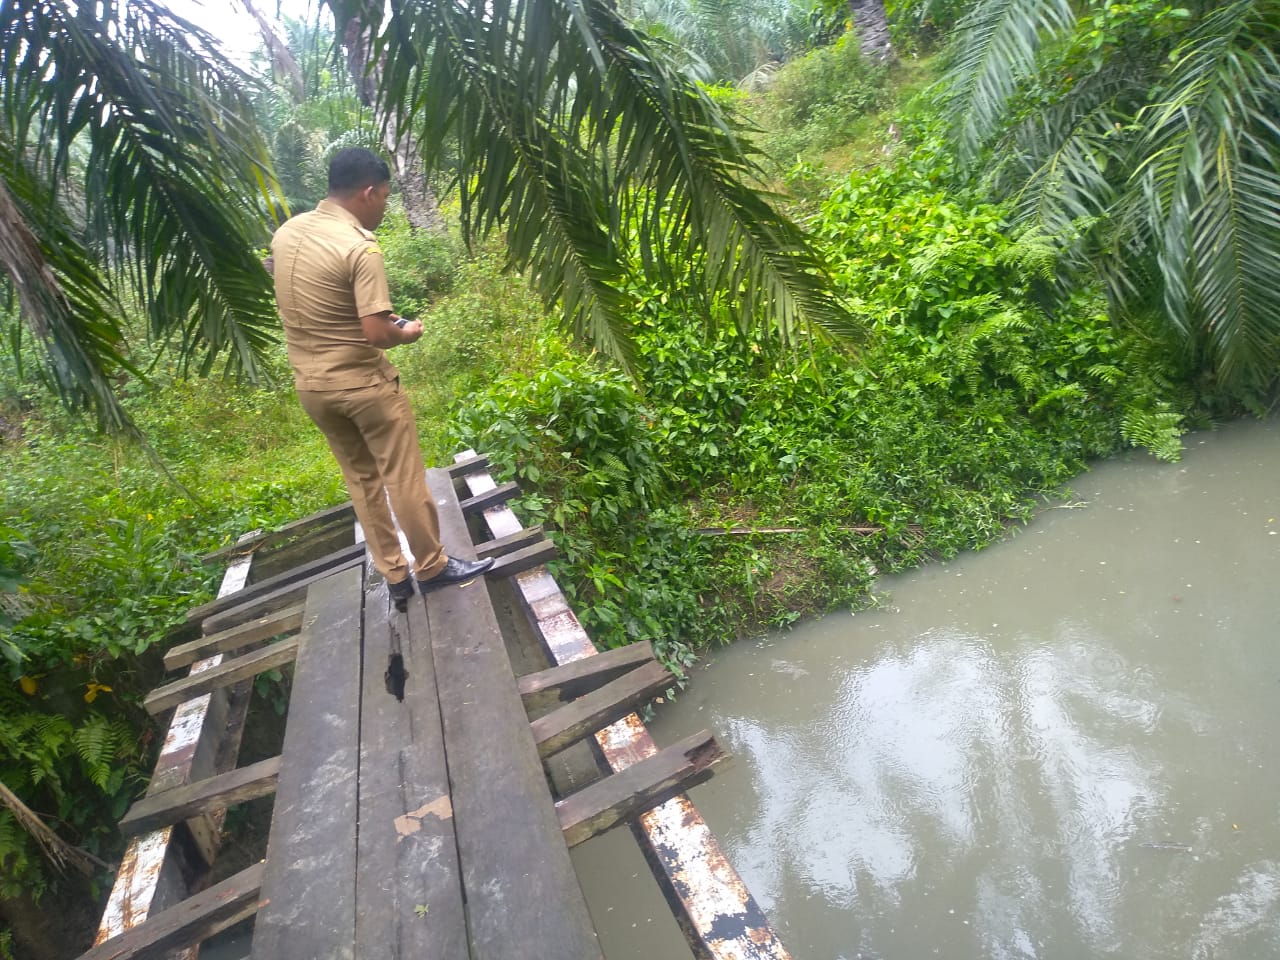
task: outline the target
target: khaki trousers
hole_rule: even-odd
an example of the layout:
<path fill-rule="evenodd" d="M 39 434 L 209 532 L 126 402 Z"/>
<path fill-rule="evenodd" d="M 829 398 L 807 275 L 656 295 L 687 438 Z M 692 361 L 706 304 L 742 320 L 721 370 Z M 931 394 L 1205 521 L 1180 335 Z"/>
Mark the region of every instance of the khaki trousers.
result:
<path fill-rule="evenodd" d="M 436 508 L 425 481 L 425 470 L 413 413 L 398 379 L 372 386 L 330 391 L 297 391 L 301 406 L 324 434 L 339 465 L 377 570 L 391 583 L 403 581 L 411 574 L 420 579 L 428 579 L 441 571 L 448 561 L 440 542 Z M 401 547 L 391 510 L 404 533 L 415 562 L 412 571 Z"/>

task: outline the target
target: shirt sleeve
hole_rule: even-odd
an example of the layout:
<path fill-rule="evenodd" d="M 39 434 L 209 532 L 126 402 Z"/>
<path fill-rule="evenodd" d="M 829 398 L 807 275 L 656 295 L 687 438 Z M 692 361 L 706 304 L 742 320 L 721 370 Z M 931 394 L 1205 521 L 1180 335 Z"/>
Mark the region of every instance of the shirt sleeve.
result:
<path fill-rule="evenodd" d="M 352 249 L 350 256 L 352 260 L 352 281 L 357 317 L 363 317 L 392 310 L 383 254 L 377 243 L 373 241 L 363 241 Z"/>

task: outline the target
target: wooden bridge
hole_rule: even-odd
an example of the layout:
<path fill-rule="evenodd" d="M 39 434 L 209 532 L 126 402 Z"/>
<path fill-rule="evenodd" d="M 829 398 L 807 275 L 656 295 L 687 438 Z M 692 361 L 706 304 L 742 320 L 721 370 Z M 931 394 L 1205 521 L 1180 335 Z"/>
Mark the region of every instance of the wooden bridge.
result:
<path fill-rule="evenodd" d="M 253 917 L 252 960 L 398 960 L 402 958 L 575 960 L 603 955 L 567 850 L 614 825 L 629 823 L 696 957 L 712 960 L 778 960 L 789 956 L 684 791 L 710 774 L 723 755 L 708 732 L 659 750 L 634 710 L 674 683 L 646 644 L 598 654 L 544 564 L 555 552 L 539 528 L 524 529 L 506 504 L 517 488 L 493 482 L 485 459 L 468 453 L 450 468 L 427 471 L 451 554 L 498 558 L 488 578 L 439 590 L 398 613 L 369 563 L 349 503 L 268 533 L 251 534 L 218 554 L 231 561 L 217 599 L 192 611 L 164 658 L 167 669 L 187 672 L 147 697 L 148 711 L 172 717 L 148 794 L 126 813 L 120 827 L 131 837 L 93 947 L 81 960 L 158 957 L 194 960 L 207 937 Z M 254 676 L 293 663 L 292 693 L 281 755 L 241 767 L 238 758 Z M 275 793 L 265 860 L 216 883 L 210 879 L 228 806 Z M 564 773 L 548 779 L 549 759 L 576 751 L 592 758 L 593 782 Z"/>

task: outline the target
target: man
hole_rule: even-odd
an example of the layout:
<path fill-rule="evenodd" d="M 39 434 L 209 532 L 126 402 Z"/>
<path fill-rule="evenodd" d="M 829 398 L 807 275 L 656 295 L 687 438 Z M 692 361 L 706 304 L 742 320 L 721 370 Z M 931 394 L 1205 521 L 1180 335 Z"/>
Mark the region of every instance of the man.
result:
<path fill-rule="evenodd" d="M 278 306 L 284 325 L 288 354 L 300 403 L 325 436 L 340 467 L 377 570 L 386 578 L 392 598 L 402 610 L 414 593 L 415 579 L 422 592 L 477 577 L 494 564 L 492 559 L 476 562 L 447 557 L 440 542 L 437 512 L 427 486 L 414 417 L 397 372 L 383 351 L 419 340 L 423 331 L 422 322 L 398 317 L 392 310 L 382 253 L 372 232 L 384 217 L 390 186 L 389 166 L 368 149 L 352 148 L 339 151 L 330 161 L 328 195 L 315 210 L 295 216 L 278 229 L 272 241 L 273 273 Z M 388 498 L 414 557 L 413 570 L 402 551 L 388 504 Z"/>

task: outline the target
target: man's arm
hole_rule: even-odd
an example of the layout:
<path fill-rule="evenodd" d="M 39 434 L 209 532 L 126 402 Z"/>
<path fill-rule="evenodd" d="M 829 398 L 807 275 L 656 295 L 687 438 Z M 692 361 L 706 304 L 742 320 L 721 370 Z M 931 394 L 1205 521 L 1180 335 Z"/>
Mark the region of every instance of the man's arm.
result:
<path fill-rule="evenodd" d="M 384 350 L 396 346 L 415 342 L 423 335 L 423 324 L 417 320 L 409 320 L 400 325 L 397 321 L 403 320 L 390 310 L 360 317 L 362 332 L 371 345 Z"/>

